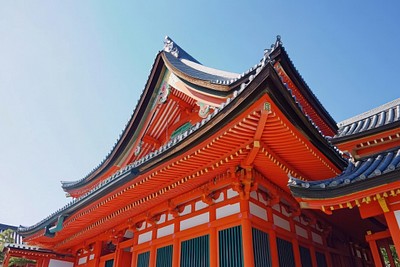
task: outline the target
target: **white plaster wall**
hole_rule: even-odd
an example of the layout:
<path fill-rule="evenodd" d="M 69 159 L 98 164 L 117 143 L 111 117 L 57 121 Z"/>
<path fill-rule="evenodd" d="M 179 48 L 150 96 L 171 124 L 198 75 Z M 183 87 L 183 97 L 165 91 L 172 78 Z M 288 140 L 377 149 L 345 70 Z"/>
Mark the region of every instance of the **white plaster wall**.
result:
<path fill-rule="evenodd" d="M 227 192 L 227 198 L 229 199 L 239 195 L 237 192 L 232 189 L 228 189 Z"/>
<path fill-rule="evenodd" d="M 311 233 L 312 235 L 312 240 L 317 243 L 322 244 L 323 244 L 322 236 L 313 232 Z"/>
<path fill-rule="evenodd" d="M 191 228 L 209 222 L 209 212 L 208 212 L 201 214 L 188 219 L 184 220 L 180 222 L 180 229 L 183 230 Z"/>
<path fill-rule="evenodd" d="M 282 218 L 281 217 L 274 214 L 273 217 L 274 223 L 275 225 L 280 227 L 288 231 L 290 231 L 290 225 L 289 221 L 286 220 Z"/>
<path fill-rule="evenodd" d="M 174 233 L 174 224 L 169 224 L 171 225 L 168 225 L 164 227 L 157 229 L 157 238 L 158 238 L 169 235 Z"/>
<path fill-rule="evenodd" d="M 250 202 L 249 207 L 250 205 L 250 213 L 266 221 L 268 221 L 267 214 L 267 210 L 254 203 Z"/>
<path fill-rule="evenodd" d="M 195 204 L 195 210 L 197 211 L 207 207 L 208 205 L 202 201 L 197 201 Z"/>
<path fill-rule="evenodd" d="M 59 260 L 51 259 L 50 258 L 49 267 L 73 267 L 73 262 L 68 262 Z"/>
<path fill-rule="evenodd" d="M 297 225 L 295 225 L 296 234 L 305 238 L 308 238 L 308 234 L 307 230 L 302 227 L 301 227 Z"/>
<path fill-rule="evenodd" d="M 187 205 L 183 208 L 185 209 L 180 213 L 178 214 L 181 216 L 183 216 L 191 213 L 192 209 L 191 205 Z"/>
<path fill-rule="evenodd" d="M 241 212 L 240 211 L 240 205 L 239 203 L 235 203 L 235 204 L 223 206 L 219 208 L 216 209 L 216 219 L 220 219 L 221 218 L 226 217 L 233 214 Z"/>
<path fill-rule="evenodd" d="M 138 244 L 140 244 L 151 240 L 152 238 L 152 231 L 150 231 L 139 235 L 138 240 Z"/>
<path fill-rule="evenodd" d="M 87 256 L 79 258 L 78 263 L 78 265 L 81 265 L 86 263 L 87 261 Z"/>

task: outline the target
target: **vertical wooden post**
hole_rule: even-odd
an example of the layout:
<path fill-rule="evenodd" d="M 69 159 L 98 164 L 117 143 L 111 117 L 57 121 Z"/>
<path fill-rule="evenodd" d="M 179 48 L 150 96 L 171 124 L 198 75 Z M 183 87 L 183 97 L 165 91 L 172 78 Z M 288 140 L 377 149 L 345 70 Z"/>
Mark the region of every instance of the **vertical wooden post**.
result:
<path fill-rule="evenodd" d="M 214 221 L 216 220 L 216 210 L 215 206 L 211 206 L 210 209 L 210 220 L 209 224 L 210 228 L 210 249 L 209 253 L 210 257 L 210 267 L 217 267 L 218 265 L 218 258 L 219 248 L 218 243 L 217 230 L 216 228 L 212 226 Z"/>
<path fill-rule="evenodd" d="M 379 251 L 375 240 L 369 240 L 368 242 L 369 244 L 373 259 L 375 267 L 383 267 Z"/>
<path fill-rule="evenodd" d="M 312 263 L 312 267 L 316 267 L 318 266 L 317 263 L 316 254 L 315 247 L 312 245 L 310 248 L 311 259 Z"/>
<path fill-rule="evenodd" d="M 241 221 L 242 229 L 242 241 L 243 253 L 244 263 L 246 267 L 249 266 L 251 267 L 254 266 L 254 255 L 253 251 L 252 232 L 252 225 L 250 220 L 249 199 L 243 199 L 240 201 L 241 213 L 242 217 Z"/>
<path fill-rule="evenodd" d="M 276 231 L 276 227 L 274 224 L 272 227 L 272 229 L 268 232 L 270 240 L 270 245 L 271 265 L 273 267 L 279 267 L 279 257 L 277 245 L 276 234 L 275 229 Z M 267 206 L 267 217 L 269 222 L 273 223 L 273 210 L 271 206 Z"/>
<path fill-rule="evenodd" d="M 7 252 L 3 263 L 3 265 L 4 267 L 8 267 L 9 262 L 10 258 L 10 254 L 8 253 Z"/>
<path fill-rule="evenodd" d="M 295 266 L 298 267 L 302 267 L 301 261 L 301 257 L 300 252 L 299 243 L 297 239 L 297 236 L 295 227 L 295 223 L 292 215 L 290 218 L 290 228 L 291 232 L 293 235 L 292 241 L 294 256 Z"/>
<path fill-rule="evenodd" d="M 134 230 L 133 229 L 134 234 L 133 238 L 134 238 L 132 249 L 132 254 L 131 267 L 136 267 L 137 265 L 137 256 L 138 254 L 136 248 L 135 248 L 138 243 L 138 231 Z"/>
<path fill-rule="evenodd" d="M 50 262 L 50 260 L 51 259 L 47 258 L 43 260 L 43 267 L 48 267 Z"/>
<path fill-rule="evenodd" d="M 150 253 L 149 266 L 155 267 L 156 265 L 156 249 L 155 245 L 152 244 L 152 242 L 150 242 Z"/>
<path fill-rule="evenodd" d="M 177 215 L 177 216 L 175 219 L 174 229 L 173 240 L 173 249 L 172 262 L 172 266 L 175 267 L 179 267 L 179 260 L 180 262 L 179 255 L 180 254 L 179 247 L 179 240 L 177 236 L 177 235 L 180 231 L 180 220 L 181 222 L 179 215 Z"/>
<path fill-rule="evenodd" d="M 396 249 L 397 254 L 400 255 L 400 234 L 399 223 L 398 223 L 394 212 L 392 211 L 388 211 L 390 212 L 385 212 L 384 214 L 390 233 Z"/>
<path fill-rule="evenodd" d="M 94 259 L 94 265 L 92 266 L 99 266 L 100 259 L 102 250 L 102 241 L 100 240 L 98 241 L 96 241 L 94 245 L 93 253 L 95 254 Z"/>

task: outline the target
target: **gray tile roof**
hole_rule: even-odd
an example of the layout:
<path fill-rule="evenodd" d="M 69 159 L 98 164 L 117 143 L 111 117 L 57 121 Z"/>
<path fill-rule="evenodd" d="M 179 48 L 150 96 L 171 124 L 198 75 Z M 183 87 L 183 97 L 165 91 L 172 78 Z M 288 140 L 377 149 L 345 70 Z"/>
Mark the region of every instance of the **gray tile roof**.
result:
<path fill-rule="evenodd" d="M 333 138 L 340 138 L 349 136 L 361 133 L 400 121 L 400 98 L 395 100 L 376 108 L 362 114 L 358 115 L 354 117 L 338 123 L 339 130 L 337 135 Z"/>
<path fill-rule="evenodd" d="M 339 175 L 329 179 L 318 181 L 303 181 L 290 176 L 288 184 L 291 189 L 296 188 L 301 188 L 308 191 L 334 189 L 369 180 L 374 179 L 382 175 L 397 171 L 400 171 L 400 148 L 396 148 L 396 149 L 380 153 L 370 157 L 365 158 L 356 162 L 349 160 L 349 166 Z"/>

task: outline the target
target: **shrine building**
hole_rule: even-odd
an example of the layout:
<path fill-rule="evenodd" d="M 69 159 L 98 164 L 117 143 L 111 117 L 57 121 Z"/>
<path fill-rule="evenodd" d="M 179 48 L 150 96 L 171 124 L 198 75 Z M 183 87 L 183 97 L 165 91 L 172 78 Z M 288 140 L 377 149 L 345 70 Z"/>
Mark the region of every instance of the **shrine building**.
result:
<path fill-rule="evenodd" d="M 156 56 L 146 84 L 131 117 L 117 142 L 102 162 L 82 179 L 70 182 L 62 182 L 62 187 L 73 200 L 35 225 L 19 228 L 17 232 L 24 237 L 25 246 L 5 246 L 6 260 L 13 256 L 34 254 L 38 267 L 143 267 L 147 266 L 222 267 L 342 267 L 397 266 L 400 243 L 400 98 L 391 102 L 339 123 L 334 120 L 308 86 L 289 57 L 279 37 L 271 48 L 264 51 L 260 62 L 241 74 L 223 71 L 204 66 L 169 38 L 165 38 L 164 47 Z"/>

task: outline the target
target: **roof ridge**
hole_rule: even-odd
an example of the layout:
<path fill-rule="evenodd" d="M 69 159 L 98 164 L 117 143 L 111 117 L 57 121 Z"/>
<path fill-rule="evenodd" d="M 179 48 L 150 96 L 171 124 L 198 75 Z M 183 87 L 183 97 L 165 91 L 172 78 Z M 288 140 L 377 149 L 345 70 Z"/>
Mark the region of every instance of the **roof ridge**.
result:
<path fill-rule="evenodd" d="M 338 123 L 338 127 L 342 127 L 367 118 L 375 115 L 379 113 L 390 109 L 398 105 L 400 105 L 400 97 L 396 99 L 391 101 L 367 111 L 344 120 Z"/>

